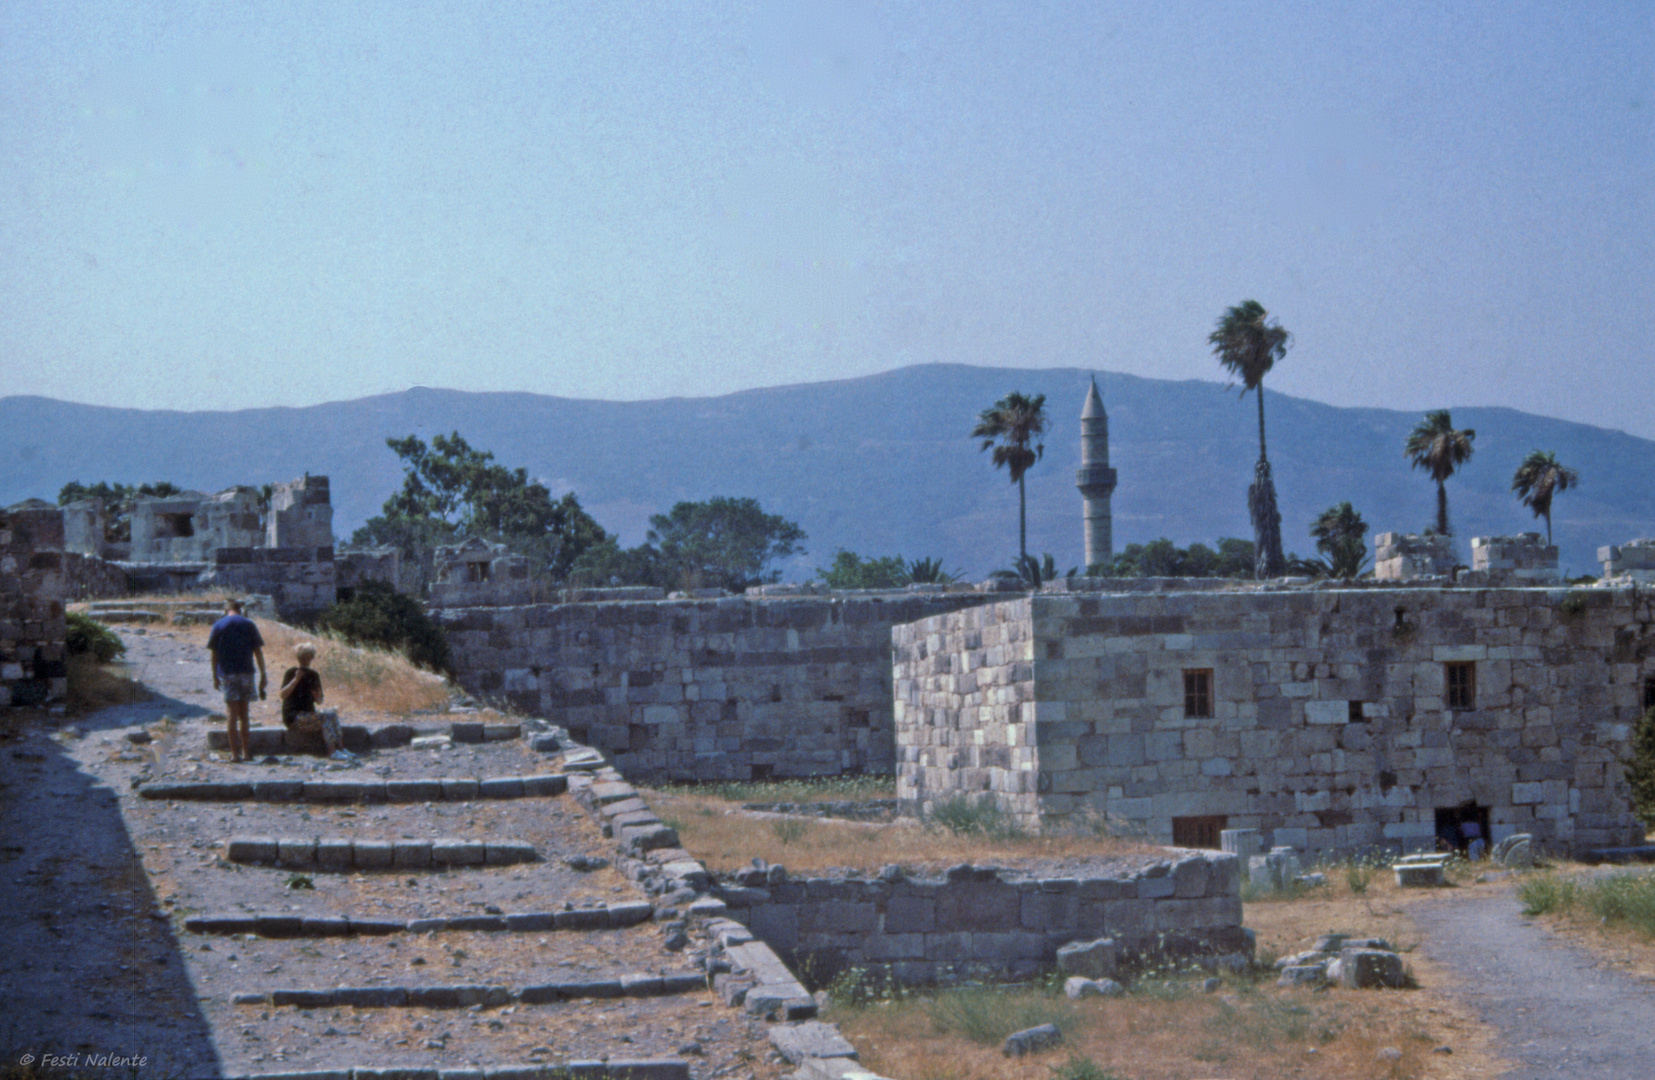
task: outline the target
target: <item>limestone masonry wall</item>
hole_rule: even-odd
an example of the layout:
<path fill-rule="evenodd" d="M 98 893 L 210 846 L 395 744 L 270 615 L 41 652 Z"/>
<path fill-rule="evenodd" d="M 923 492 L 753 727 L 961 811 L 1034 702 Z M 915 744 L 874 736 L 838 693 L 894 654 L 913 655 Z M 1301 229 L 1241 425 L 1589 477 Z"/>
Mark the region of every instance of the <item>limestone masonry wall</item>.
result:
<path fill-rule="evenodd" d="M 1089 811 L 1160 842 L 1218 828 L 1265 829 L 1274 843 L 1316 852 L 1431 847 L 1443 825 L 1437 813 L 1485 815 L 1494 840 L 1523 831 L 1558 850 L 1641 842 L 1620 763 L 1655 670 L 1651 628 L 1655 608 L 1648 593 L 1631 589 L 1430 589 L 1131 595 L 1044 595 L 940 616 L 894 630 L 898 796 L 907 809 L 985 791 L 1028 825 Z"/>
<path fill-rule="evenodd" d="M 1051 971 L 1061 945 L 1112 936 L 1120 956 L 1153 958 L 1252 953 L 1250 935 L 1241 927 L 1240 860 L 1229 854 L 1176 852 L 1171 859 L 1110 877 L 1035 879 L 988 867 L 955 866 L 941 879 L 908 878 L 894 867 L 871 879 L 845 878 L 769 881 L 761 870 L 736 875 L 751 884 L 721 885 L 714 892 L 750 930 L 795 965 L 804 965 L 820 980 L 852 967 L 883 971 L 905 986 L 979 978 L 1026 979 Z"/>
<path fill-rule="evenodd" d="M 27 504 L 0 511 L 0 705 L 38 705 L 62 696 L 66 688 L 65 644 L 66 630 L 63 602 L 63 521 L 54 506 Z"/>
<path fill-rule="evenodd" d="M 978 594 L 893 594 L 881 597 L 732 598 L 644 603 L 552 604 L 498 608 L 439 609 L 459 680 L 469 691 L 505 701 L 519 711 L 550 718 L 569 728 L 577 740 L 602 749 L 629 778 L 734 779 L 892 771 L 893 757 L 891 627 L 992 599 Z"/>

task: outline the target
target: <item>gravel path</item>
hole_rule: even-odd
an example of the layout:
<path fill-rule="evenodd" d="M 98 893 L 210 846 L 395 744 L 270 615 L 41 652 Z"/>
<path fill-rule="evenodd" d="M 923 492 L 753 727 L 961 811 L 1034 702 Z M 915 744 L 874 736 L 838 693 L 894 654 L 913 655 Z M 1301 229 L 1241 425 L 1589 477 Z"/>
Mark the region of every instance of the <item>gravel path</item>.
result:
<path fill-rule="evenodd" d="M 1461 895 L 1413 908 L 1411 914 L 1425 936 L 1421 950 L 1459 975 L 1465 999 L 1503 1035 L 1499 1051 L 1521 1065 L 1503 1075 L 1506 1080 L 1537 1080 L 1566 1077 L 1576 1080 L 1640 1080 L 1655 1076 L 1655 987 L 1596 964 L 1590 955 L 1563 942 L 1521 915 L 1521 905 L 1510 890 L 1484 895 Z"/>

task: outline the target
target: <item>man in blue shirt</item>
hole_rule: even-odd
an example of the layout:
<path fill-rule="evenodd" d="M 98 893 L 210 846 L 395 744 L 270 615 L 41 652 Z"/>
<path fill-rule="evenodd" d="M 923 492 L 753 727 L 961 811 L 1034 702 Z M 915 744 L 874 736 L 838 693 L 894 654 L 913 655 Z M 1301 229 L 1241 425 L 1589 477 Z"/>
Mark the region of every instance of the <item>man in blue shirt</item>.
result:
<path fill-rule="evenodd" d="M 250 759 L 249 709 L 255 692 L 253 675 L 256 667 L 258 678 L 256 694 L 261 700 L 265 697 L 267 682 L 262 638 L 255 624 L 243 615 L 241 601 L 231 598 L 226 600 L 226 614 L 212 626 L 207 645 L 212 660 L 214 689 L 223 688 L 232 761 L 239 762 Z"/>

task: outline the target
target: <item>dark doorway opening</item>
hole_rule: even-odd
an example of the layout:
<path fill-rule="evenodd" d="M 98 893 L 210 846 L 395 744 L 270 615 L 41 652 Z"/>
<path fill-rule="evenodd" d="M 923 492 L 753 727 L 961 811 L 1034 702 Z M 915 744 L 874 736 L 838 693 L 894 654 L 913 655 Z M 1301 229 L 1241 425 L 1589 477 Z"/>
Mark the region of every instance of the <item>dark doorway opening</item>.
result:
<path fill-rule="evenodd" d="M 1220 833 L 1226 828 L 1227 815 L 1206 815 L 1202 816 L 1176 817 L 1172 819 L 1173 845 L 1177 847 L 1218 850 L 1221 845 Z"/>
<path fill-rule="evenodd" d="M 1479 838 L 1484 842 L 1481 850 L 1486 852 L 1489 838 L 1489 808 L 1478 805 L 1475 801 L 1467 801 L 1459 806 L 1451 808 L 1439 808 L 1435 810 L 1435 829 L 1438 850 L 1467 852 L 1472 838 Z M 1468 823 L 1473 824 L 1476 830 L 1474 837 L 1466 827 Z"/>

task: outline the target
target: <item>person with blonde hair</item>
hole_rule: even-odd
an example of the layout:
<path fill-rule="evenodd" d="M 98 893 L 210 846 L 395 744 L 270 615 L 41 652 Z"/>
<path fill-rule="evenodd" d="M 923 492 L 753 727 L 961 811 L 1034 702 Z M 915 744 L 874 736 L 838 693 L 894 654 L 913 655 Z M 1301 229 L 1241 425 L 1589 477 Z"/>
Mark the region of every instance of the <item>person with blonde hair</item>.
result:
<path fill-rule="evenodd" d="M 346 757 L 336 713 L 332 710 L 318 710 L 324 699 L 324 692 L 319 674 L 311 666 L 317 652 L 315 645 L 308 642 L 297 645 L 295 652 L 298 665 L 285 671 L 279 691 L 284 726 L 292 733 L 321 737 L 325 753 L 333 757 Z"/>

